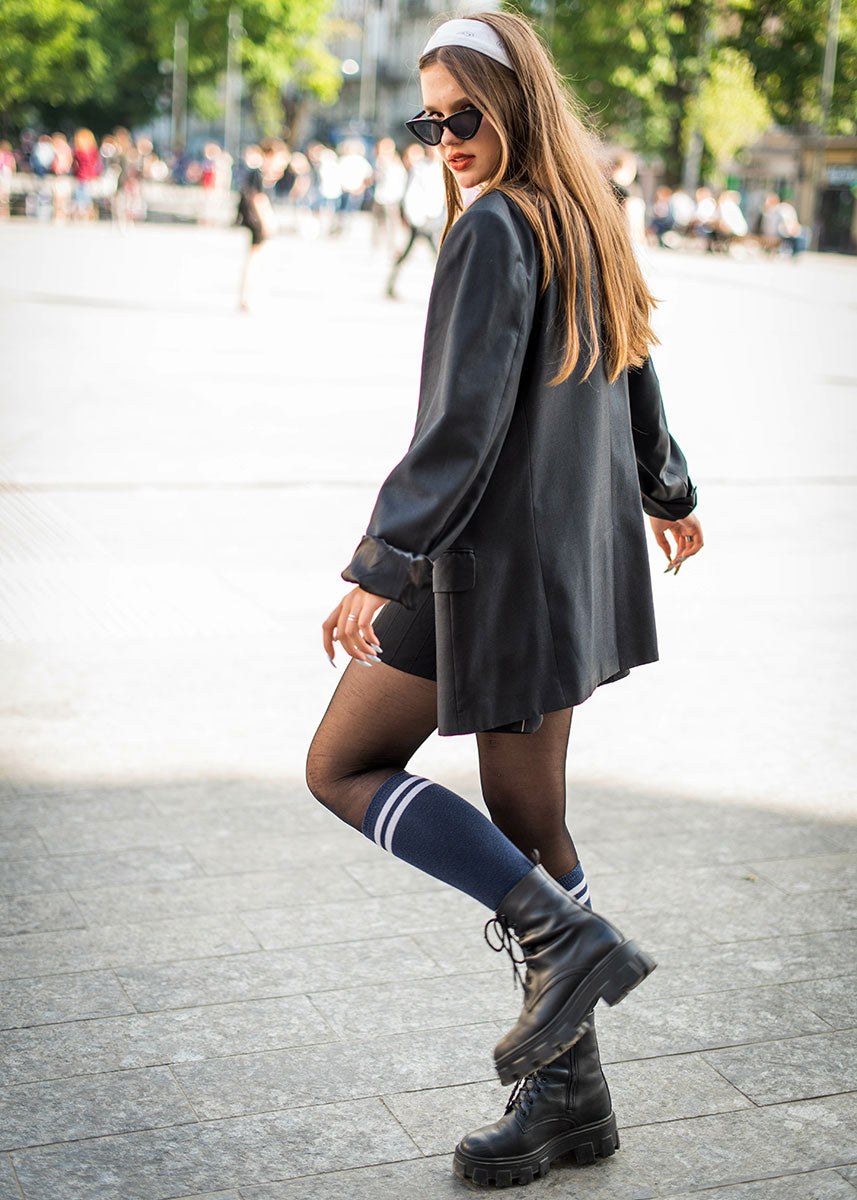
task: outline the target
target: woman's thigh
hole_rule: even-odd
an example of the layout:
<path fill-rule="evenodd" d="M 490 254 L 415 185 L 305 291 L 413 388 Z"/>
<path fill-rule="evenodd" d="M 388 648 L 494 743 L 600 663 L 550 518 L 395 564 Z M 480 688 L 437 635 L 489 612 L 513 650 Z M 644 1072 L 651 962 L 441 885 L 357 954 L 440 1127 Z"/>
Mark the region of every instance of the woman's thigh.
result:
<path fill-rule="evenodd" d="M 365 811 L 376 790 L 391 775 L 405 768 L 411 757 L 437 727 L 437 684 L 433 681 L 401 671 L 382 663 L 368 667 L 350 661 L 338 685 L 310 747 L 307 764 L 307 783 L 315 797 L 356 828 L 360 828 Z"/>

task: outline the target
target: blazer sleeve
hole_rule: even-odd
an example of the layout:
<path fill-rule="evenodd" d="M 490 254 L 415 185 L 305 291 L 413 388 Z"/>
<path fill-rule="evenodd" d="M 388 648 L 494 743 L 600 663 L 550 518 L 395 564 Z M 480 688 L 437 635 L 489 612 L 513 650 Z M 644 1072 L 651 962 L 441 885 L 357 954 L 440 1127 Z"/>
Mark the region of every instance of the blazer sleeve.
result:
<path fill-rule="evenodd" d="M 657 376 L 650 358 L 640 367 L 627 370 L 632 431 L 643 507 L 646 514 L 668 520 L 678 520 L 690 514 L 697 502 L 697 492 L 689 476 L 687 464 L 682 451 L 669 432 Z"/>
<path fill-rule="evenodd" d="M 428 308 L 416 426 L 409 450 L 381 487 L 368 529 L 342 578 L 413 608 L 422 589 L 431 584 L 433 560 L 454 542 L 474 512 L 491 475 L 510 424 L 533 319 L 538 281 L 533 262 L 525 263 L 523 245 L 508 213 L 487 206 L 468 209 L 448 234 L 439 255 Z"/>

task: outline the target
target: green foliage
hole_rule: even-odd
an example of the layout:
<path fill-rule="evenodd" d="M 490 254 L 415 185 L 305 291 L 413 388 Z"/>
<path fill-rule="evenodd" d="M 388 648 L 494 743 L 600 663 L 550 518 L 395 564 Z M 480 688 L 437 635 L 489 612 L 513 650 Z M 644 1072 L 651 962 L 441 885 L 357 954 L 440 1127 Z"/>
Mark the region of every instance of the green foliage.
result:
<path fill-rule="evenodd" d="M 769 102 L 775 119 L 779 124 L 805 130 L 815 125 L 820 118 L 820 83 L 827 31 L 829 0 L 754 0 L 743 14 L 740 32 L 731 39 L 731 44 L 747 53 L 756 68 L 757 79 Z M 843 134 L 857 134 L 857 0 L 842 0 L 835 84 L 828 132 Z"/>
<path fill-rule="evenodd" d="M 92 90 L 103 86 L 108 67 L 107 56 L 98 36 L 98 19 L 95 7 L 80 0 L 0 0 L 0 113 L 14 113 L 35 105 L 55 106 L 66 99 L 72 103 L 84 99 Z"/>
<path fill-rule="evenodd" d="M 767 101 L 756 86 L 753 67 L 746 55 L 732 48 L 721 48 L 714 54 L 707 76 L 702 80 L 697 94 L 687 106 L 687 129 L 697 127 L 711 156 L 717 173 L 723 176 L 727 165 L 739 151 L 755 142 L 771 124 L 771 113 Z"/>
<path fill-rule="evenodd" d="M 35 110 L 48 125 L 81 121 L 102 132 L 118 123 L 134 125 L 169 107 L 170 72 L 176 19 L 185 18 L 189 25 L 188 78 L 190 107 L 211 118 L 220 111 L 215 89 L 226 68 L 228 0 L 0 0 L 0 116 L 7 125 L 18 123 Z M 245 87 L 272 132 L 281 131 L 283 90 L 314 95 L 327 104 L 336 98 L 341 78 L 337 61 L 325 47 L 328 0 L 238 0 L 244 16 L 241 49 Z"/>
<path fill-rule="evenodd" d="M 829 0 L 508 0 L 510 6 L 524 11 L 542 31 L 562 71 L 604 133 L 646 153 L 664 158 L 669 175 L 679 178 L 687 116 L 705 82 L 729 61 L 727 52 L 738 52 L 755 73 L 755 92 L 766 101 L 774 121 L 784 126 L 803 130 L 817 120 Z M 830 132 L 857 133 L 857 0 L 842 0 L 841 29 Z"/>

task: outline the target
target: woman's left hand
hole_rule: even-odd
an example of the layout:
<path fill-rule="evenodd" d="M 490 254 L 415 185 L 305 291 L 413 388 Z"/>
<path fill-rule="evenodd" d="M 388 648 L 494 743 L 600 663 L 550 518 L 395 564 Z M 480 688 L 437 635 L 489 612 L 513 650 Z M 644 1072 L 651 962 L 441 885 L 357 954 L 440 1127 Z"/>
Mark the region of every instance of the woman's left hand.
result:
<path fill-rule="evenodd" d="M 664 573 L 672 570 L 677 575 L 682 563 L 688 558 L 698 553 L 704 543 L 701 526 L 697 518 L 692 514 L 680 520 L 668 521 L 654 517 L 649 518 L 656 542 L 666 555 L 669 564 Z M 666 536 L 668 532 L 675 541 L 675 551 L 673 551 Z"/>
<path fill-rule="evenodd" d="M 388 598 L 366 592 L 358 586 L 348 593 L 322 624 L 324 649 L 334 666 L 334 642 L 338 641 L 345 651 L 353 658 L 367 665 L 376 665 L 380 660 L 381 648 L 372 626 L 372 620 L 379 609 L 388 603 Z"/>

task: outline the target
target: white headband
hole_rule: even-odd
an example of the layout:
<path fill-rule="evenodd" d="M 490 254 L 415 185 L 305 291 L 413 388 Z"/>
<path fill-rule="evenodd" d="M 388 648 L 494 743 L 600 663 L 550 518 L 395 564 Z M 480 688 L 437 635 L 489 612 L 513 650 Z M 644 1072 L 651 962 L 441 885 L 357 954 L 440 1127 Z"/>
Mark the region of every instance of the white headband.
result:
<path fill-rule="evenodd" d="M 509 68 L 513 69 L 511 62 L 499 36 L 493 28 L 484 22 L 477 19 L 457 18 L 446 21 L 431 35 L 423 50 L 421 56 L 438 47 L 453 45 L 468 47 L 494 59 Z"/>

